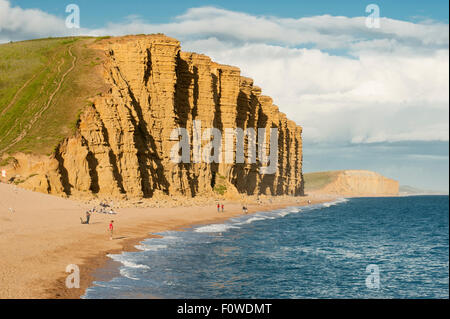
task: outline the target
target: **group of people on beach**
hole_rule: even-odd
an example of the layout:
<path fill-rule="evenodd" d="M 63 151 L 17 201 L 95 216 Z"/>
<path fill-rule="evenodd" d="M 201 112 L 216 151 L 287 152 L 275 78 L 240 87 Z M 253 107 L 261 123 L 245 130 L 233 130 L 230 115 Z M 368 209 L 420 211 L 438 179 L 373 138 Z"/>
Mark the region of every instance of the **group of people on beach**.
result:
<path fill-rule="evenodd" d="M 83 220 L 80 216 L 81 223 L 84 224 L 89 224 L 90 216 L 91 218 L 92 213 L 97 213 L 108 214 L 112 215 L 117 214 L 112 208 L 113 207 L 106 203 L 102 202 L 98 205 L 100 206 L 99 210 L 94 207 L 86 212 L 86 220 Z"/>
<path fill-rule="evenodd" d="M 100 209 L 97 210 L 95 207 L 85 212 L 86 216 L 86 220 L 83 220 L 80 216 L 81 224 L 89 224 L 92 212 L 93 213 L 113 214 L 117 213 L 113 211 L 112 206 L 111 204 L 111 206 L 105 202 L 100 202 L 99 207 L 100 205 Z M 114 226 L 114 220 L 111 220 L 108 227 L 108 230 L 110 234 L 110 240 L 114 239 L 113 238 Z"/>
<path fill-rule="evenodd" d="M 217 203 L 217 212 L 224 212 L 224 204 Z M 243 205 L 242 209 L 243 213 L 247 214 L 248 213 L 248 209 L 246 205 Z"/>
<path fill-rule="evenodd" d="M 113 238 L 114 224 L 114 220 L 111 220 L 108 227 L 108 230 L 110 234 L 110 240 L 114 239 Z M 90 217 L 91 215 L 91 211 L 86 211 L 86 218 L 85 222 L 80 216 L 81 222 L 83 224 L 89 224 Z"/>
<path fill-rule="evenodd" d="M 108 214 L 115 214 L 117 213 L 112 209 L 113 205 L 112 203 L 111 205 L 105 202 L 100 202 L 99 207 L 100 205 L 99 213 Z"/>

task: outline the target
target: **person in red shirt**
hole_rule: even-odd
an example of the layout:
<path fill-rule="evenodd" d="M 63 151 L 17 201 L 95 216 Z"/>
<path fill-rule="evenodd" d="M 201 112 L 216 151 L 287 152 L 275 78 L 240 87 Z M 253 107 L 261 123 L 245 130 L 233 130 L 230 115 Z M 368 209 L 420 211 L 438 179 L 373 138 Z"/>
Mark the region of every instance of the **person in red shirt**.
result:
<path fill-rule="evenodd" d="M 112 219 L 109 225 L 110 236 L 110 240 L 111 240 L 113 239 L 112 235 L 113 237 L 113 232 L 114 228 L 113 224 L 114 222 Z"/>
<path fill-rule="evenodd" d="M 218 202 L 217 207 L 217 211 L 220 212 L 220 205 Z"/>
<path fill-rule="evenodd" d="M 224 211 L 224 205 L 222 203 L 221 207 L 223 213 Z"/>

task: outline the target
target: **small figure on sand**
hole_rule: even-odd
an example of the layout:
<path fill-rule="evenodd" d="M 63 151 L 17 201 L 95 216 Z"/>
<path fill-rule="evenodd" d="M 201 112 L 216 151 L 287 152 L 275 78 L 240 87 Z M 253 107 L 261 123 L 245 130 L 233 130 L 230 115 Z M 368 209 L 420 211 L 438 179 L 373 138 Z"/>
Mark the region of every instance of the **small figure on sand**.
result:
<path fill-rule="evenodd" d="M 86 219 L 84 222 L 83 220 L 80 216 L 81 224 L 89 224 L 89 220 L 90 220 L 91 213 L 90 211 L 86 211 Z"/>
<path fill-rule="evenodd" d="M 308 204 L 311 204 L 311 200 L 308 200 Z"/>
<path fill-rule="evenodd" d="M 224 204 L 222 204 L 221 207 L 222 212 L 224 212 Z"/>
<path fill-rule="evenodd" d="M 243 213 L 247 214 L 248 212 L 248 210 L 246 206 L 244 205 L 242 209 L 243 209 Z"/>
<path fill-rule="evenodd" d="M 110 240 L 114 239 L 113 238 L 113 232 L 114 228 L 113 224 L 114 222 L 115 221 L 111 220 L 109 226 L 110 236 Z"/>
<path fill-rule="evenodd" d="M 217 206 L 217 211 L 220 212 L 220 203 L 218 203 Z"/>

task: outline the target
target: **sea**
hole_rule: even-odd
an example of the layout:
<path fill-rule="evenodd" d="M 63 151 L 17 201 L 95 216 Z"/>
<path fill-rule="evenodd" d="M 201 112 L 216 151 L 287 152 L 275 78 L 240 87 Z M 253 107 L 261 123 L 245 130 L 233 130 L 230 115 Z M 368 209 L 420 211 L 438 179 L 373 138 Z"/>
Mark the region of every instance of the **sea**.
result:
<path fill-rule="evenodd" d="M 95 281 L 82 298 L 90 299 L 105 298 L 276 298 L 336 298 L 340 299 L 393 298 L 449 298 L 449 196 L 406 196 L 405 197 L 343 198 L 331 202 L 300 207 L 292 207 L 240 216 L 222 223 L 194 226 L 183 231 L 170 231 L 158 233 L 163 238 L 149 238 L 136 245 L 139 251 L 108 255 L 113 260 L 120 263 L 117 275 L 105 281 Z"/>

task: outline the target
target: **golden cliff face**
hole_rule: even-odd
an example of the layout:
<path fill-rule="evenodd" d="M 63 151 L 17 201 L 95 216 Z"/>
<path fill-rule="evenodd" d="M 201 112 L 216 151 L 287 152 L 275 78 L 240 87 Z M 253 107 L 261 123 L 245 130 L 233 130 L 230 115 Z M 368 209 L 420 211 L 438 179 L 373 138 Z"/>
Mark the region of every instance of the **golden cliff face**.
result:
<path fill-rule="evenodd" d="M 261 95 L 261 89 L 253 85 L 253 80 L 241 76 L 239 68 L 213 63 L 209 57 L 200 54 L 181 52 L 179 41 L 162 35 L 130 36 L 99 41 L 95 48 L 105 50 L 104 80 L 110 89 L 92 99 L 92 104 L 85 108 L 80 118 L 76 135 L 67 139 L 58 146 L 53 156 L 40 166 L 39 172 L 24 182 L 23 187 L 47 193 L 72 195 L 79 194 L 94 194 L 111 197 L 145 198 L 156 197 L 160 195 L 207 196 L 214 194 L 214 188 L 222 180 L 228 193 L 280 195 L 288 194 L 303 195 L 302 160 L 302 129 L 280 112 L 269 97 Z M 267 128 L 267 144 L 269 140 L 270 128 L 278 128 L 278 166 L 275 174 L 260 174 L 261 163 L 257 155 L 256 163 L 221 162 L 217 163 L 175 163 L 170 156 L 174 142 L 170 135 L 175 128 L 186 128 L 192 141 L 195 121 L 201 121 L 202 129 L 216 128 L 223 132 L 226 128 L 258 129 Z M 245 138 L 243 144 L 247 155 L 249 140 Z M 16 165 L 16 171 L 22 170 L 20 160 Z M 236 159 L 235 149 L 231 156 Z M 202 147 L 208 141 L 202 141 Z"/>
<path fill-rule="evenodd" d="M 345 196 L 369 196 L 398 195 L 399 189 L 399 185 L 398 181 L 385 177 L 375 172 L 362 170 L 346 170 L 339 173 L 334 181 L 323 188 L 320 192 L 328 194 L 337 194 Z"/>

